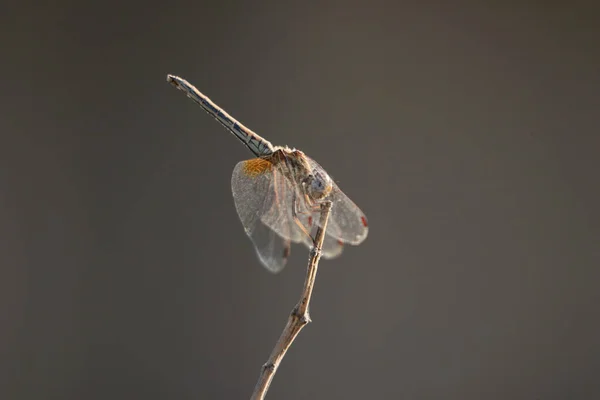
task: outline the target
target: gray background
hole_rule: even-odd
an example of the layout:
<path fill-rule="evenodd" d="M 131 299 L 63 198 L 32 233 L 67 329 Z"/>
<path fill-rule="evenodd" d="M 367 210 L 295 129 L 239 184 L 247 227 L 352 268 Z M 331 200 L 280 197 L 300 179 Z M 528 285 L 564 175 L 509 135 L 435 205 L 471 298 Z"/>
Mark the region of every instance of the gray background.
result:
<path fill-rule="evenodd" d="M 58 1 L 46 6 L 2 6 L 0 157 L 0 399 L 247 399 L 301 289 L 308 252 L 295 246 L 289 266 L 277 277 L 261 268 L 237 218 L 230 192 L 230 175 L 235 163 L 251 154 L 188 99 L 165 82 L 167 72 L 185 77 L 238 119 L 274 143 L 298 147 L 322 164 L 369 218 L 371 231 L 365 243 L 321 264 L 312 306 L 312 320 L 285 358 L 268 396 L 273 399 L 345 398 L 462 399 L 600 399 L 599 244 L 599 19 L 594 9 L 571 2 L 543 7 L 531 2 L 428 5 L 392 2 L 324 2 L 315 7 L 303 3 L 253 2 L 127 3 Z"/>

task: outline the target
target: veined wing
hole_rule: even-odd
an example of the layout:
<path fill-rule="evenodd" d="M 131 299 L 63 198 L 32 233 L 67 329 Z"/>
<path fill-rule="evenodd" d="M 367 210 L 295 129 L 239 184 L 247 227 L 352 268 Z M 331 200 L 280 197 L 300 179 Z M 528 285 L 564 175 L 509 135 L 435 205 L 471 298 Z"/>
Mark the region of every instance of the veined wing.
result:
<path fill-rule="evenodd" d="M 266 225 L 258 222 L 249 234 L 248 234 L 254 246 L 257 255 L 262 265 L 268 270 L 273 273 L 278 273 L 283 270 L 291 253 L 291 241 L 284 239 Z"/>
<path fill-rule="evenodd" d="M 315 236 L 320 217 L 320 209 L 311 212 L 305 211 L 299 214 L 298 217 L 303 226 L 311 233 L 311 238 L 304 234 L 303 239 L 303 244 L 311 250 L 314 244 L 313 239 Z M 326 259 L 331 259 L 339 256 L 343 251 L 343 242 L 328 233 L 330 228 L 329 221 L 328 223 L 322 248 L 322 257 Z"/>
<path fill-rule="evenodd" d="M 281 271 L 285 265 L 289 256 L 291 242 L 299 242 L 303 240 L 303 233 L 293 220 L 292 209 L 293 190 L 287 180 L 275 167 L 271 162 L 262 157 L 239 162 L 234 169 L 231 182 L 234 201 L 238 215 L 246 233 L 252 241 L 258 256 L 263 265 L 270 271 L 275 273 Z"/>

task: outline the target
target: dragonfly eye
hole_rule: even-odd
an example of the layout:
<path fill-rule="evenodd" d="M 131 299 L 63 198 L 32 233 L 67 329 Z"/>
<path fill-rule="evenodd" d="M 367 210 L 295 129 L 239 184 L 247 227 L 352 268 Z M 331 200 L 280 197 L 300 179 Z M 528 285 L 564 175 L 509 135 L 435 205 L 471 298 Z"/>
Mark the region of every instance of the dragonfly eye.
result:
<path fill-rule="evenodd" d="M 317 172 L 313 175 L 311 174 L 307 179 L 307 188 L 309 196 L 314 199 L 317 200 L 321 199 L 325 197 L 331 192 L 332 188 L 332 184 L 331 180 L 328 175 Z"/>

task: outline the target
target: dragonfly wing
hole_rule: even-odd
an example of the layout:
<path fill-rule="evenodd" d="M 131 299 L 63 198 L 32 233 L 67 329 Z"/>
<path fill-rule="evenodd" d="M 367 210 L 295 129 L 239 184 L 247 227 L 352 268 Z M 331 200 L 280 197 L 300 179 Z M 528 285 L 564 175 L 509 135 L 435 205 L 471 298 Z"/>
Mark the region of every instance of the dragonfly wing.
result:
<path fill-rule="evenodd" d="M 338 257 L 343 251 L 343 247 L 344 243 L 338 239 L 326 233 L 324 240 L 322 250 L 322 254 L 323 258 L 330 259 Z"/>
<path fill-rule="evenodd" d="M 259 222 L 252 231 L 252 232 L 249 236 L 253 243 L 258 257 L 263 266 L 272 273 L 278 273 L 284 268 L 291 253 L 291 241 L 284 239 L 267 226 Z"/>
<path fill-rule="evenodd" d="M 281 200 L 281 194 L 282 176 L 269 161 L 263 158 L 257 158 L 239 162 L 234 169 L 231 182 L 234 201 L 238 215 L 246 233 L 252 241 L 261 263 L 270 271 L 275 273 L 281 271 L 285 265 L 290 253 L 290 241 L 301 241 L 297 227 L 292 226 L 286 218 L 286 212 L 280 204 Z"/>
<path fill-rule="evenodd" d="M 269 191 L 272 196 L 271 205 L 268 211 L 261 216 L 261 221 L 282 237 L 296 243 L 302 242 L 307 236 L 295 221 L 294 214 L 294 207 L 298 216 L 303 215 L 306 208 L 304 198 L 292 185 L 285 175 L 274 167 L 272 184 Z"/>
<path fill-rule="evenodd" d="M 323 243 L 322 250 L 322 257 L 326 259 L 331 259 L 339 256 L 343 250 L 343 242 L 327 233 L 330 228 L 329 221 L 328 224 L 327 229 Z M 320 211 L 313 211 L 310 213 L 303 213 L 298 216 L 300 221 L 304 225 L 314 239 L 316 232 L 318 223 L 320 216 Z M 311 250 L 313 246 L 313 240 L 304 234 L 303 244 Z"/>
<path fill-rule="evenodd" d="M 328 234 L 341 241 L 353 245 L 357 245 L 363 242 L 366 238 L 368 234 L 368 223 L 366 217 L 357 205 L 351 200 L 333 183 L 332 193 L 328 196 L 328 200 L 333 201 L 332 210 L 330 218 L 331 225 L 328 224 L 327 230 Z"/>

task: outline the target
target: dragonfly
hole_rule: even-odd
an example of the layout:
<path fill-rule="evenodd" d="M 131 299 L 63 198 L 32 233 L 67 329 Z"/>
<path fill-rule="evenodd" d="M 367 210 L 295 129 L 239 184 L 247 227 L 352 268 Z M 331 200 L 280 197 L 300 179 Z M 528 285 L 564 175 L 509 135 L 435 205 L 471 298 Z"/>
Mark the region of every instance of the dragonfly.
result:
<path fill-rule="evenodd" d="M 355 203 L 347 197 L 319 164 L 299 150 L 285 146 L 275 146 L 236 120 L 185 79 L 168 74 L 167 81 L 183 92 L 243 143 L 256 157 L 237 163 L 232 174 L 231 185 L 236 211 L 247 235 L 253 243 L 257 255 L 262 265 L 271 272 L 278 273 L 284 268 L 291 253 L 291 243 L 301 243 L 310 249 L 314 246 L 314 233 L 320 221 L 320 204 L 329 200 L 332 204 L 322 249 L 322 257 L 328 259 L 341 255 L 344 245 L 358 245 L 366 239 L 368 232 L 367 218 Z"/>

